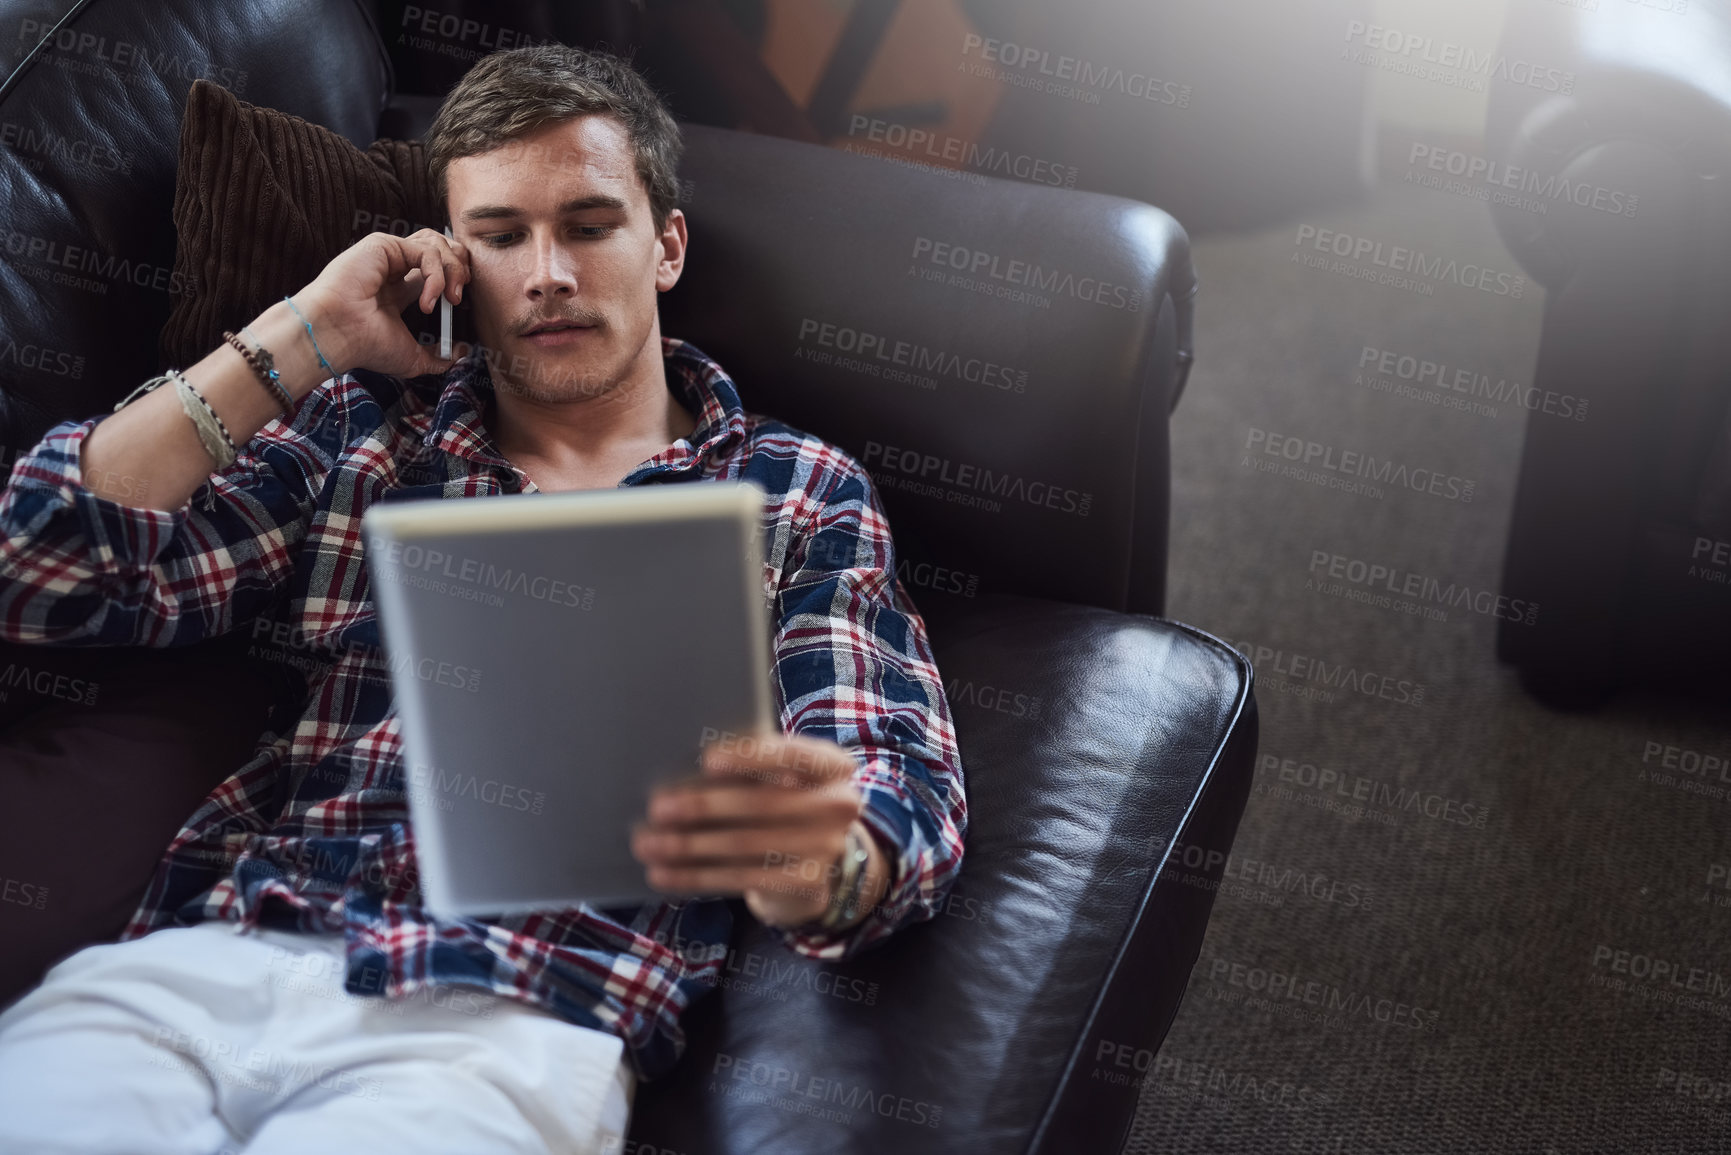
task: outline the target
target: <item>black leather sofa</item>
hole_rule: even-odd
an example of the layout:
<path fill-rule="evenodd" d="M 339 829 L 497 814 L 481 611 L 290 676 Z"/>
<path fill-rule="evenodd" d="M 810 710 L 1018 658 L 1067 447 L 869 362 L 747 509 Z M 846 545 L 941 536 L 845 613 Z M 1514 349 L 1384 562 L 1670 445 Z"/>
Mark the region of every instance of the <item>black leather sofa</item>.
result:
<path fill-rule="evenodd" d="M 971 825 L 963 874 L 943 914 L 846 965 L 814 964 L 743 928 L 727 963 L 727 981 L 688 1016 L 689 1053 L 675 1074 L 639 1088 L 630 1149 L 640 1152 L 1109 1152 L 1121 1149 L 1148 1066 L 1182 998 L 1211 911 L 1212 887 L 1162 868 L 1174 845 L 1226 851 L 1251 784 L 1257 718 L 1248 663 L 1209 635 L 1164 619 L 1168 417 L 1187 376 L 1194 281 L 1183 231 L 1164 213 L 1130 201 L 1018 184 L 967 184 L 789 141 L 692 128 L 684 171 L 693 241 L 687 279 L 663 302 L 665 328 L 714 354 L 740 382 L 746 403 L 837 441 L 875 471 L 904 559 L 899 575 L 926 617 L 955 713 L 970 796 Z M 0 276 L 0 340 L 57 354 L 0 363 L 0 414 L 8 462 L 55 420 L 100 412 L 156 367 L 156 336 L 172 302 L 153 275 L 116 276 L 114 268 L 173 269 L 171 205 L 180 108 L 193 75 L 229 82 L 243 99 L 298 114 L 365 144 L 389 100 L 390 70 L 366 7 L 352 0 L 96 1 L 76 5 L 64 37 L 0 88 L 0 123 L 27 125 L 38 147 L 0 154 L 0 222 L 27 241 Z M 184 652 L 110 651 L 0 643 L 0 680 L 15 674 L 0 708 L 0 875 L 32 884 L 43 903 L 0 903 L 9 999 L 57 956 L 116 932 L 177 821 L 242 758 L 272 699 L 242 632 Z M 81 45 L 128 43 L 150 75 L 123 77 Z M 42 253 L 51 244 L 92 250 L 95 264 L 63 278 Z M 41 5 L 0 3 L 0 23 L 40 20 Z M 963 464 L 1001 479 L 990 493 L 960 481 Z M 90 161 L 96 146 L 124 153 L 125 165 Z M 814 1085 L 835 1117 L 808 1112 Z M 165 76 L 167 59 L 197 62 Z"/>
<path fill-rule="evenodd" d="M 1508 85 L 1495 87 L 1488 111 L 1487 153 L 1517 196 L 1491 205 L 1503 241 L 1548 295 L 1505 565 L 1504 592 L 1540 606 L 1536 625 L 1500 622 L 1499 655 L 1519 667 L 1532 690 L 1559 704 L 1591 705 L 1621 686 L 1665 680 L 1723 679 L 1731 636 L 1731 330 L 1724 314 L 1731 297 L 1731 87 L 1723 64 L 1731 52 L 1731 6 L 1664 0 L 1654 3 L 1603 3 L 1593 11 L 1538 3 L 1511 8 L 1502 49 L 1513 59 L 1543 60 L 1572 79 L 1568 93 Z"/>
<path fill-rule="evenodd" d="M 1067 186 L 1157 203 L 1183 221 L 1188 232 L 1248 229 L 1357 201 L 1371 185 L 1374 144 L 1367 70 L 1338 67 L 1338 38 L 1349 22 L 1373 19 L 1372 0 L 1307 0 L 1302 4 L 1191 5 L 1113 0 L 963 0 L 953 5 L 898 0 L 851 0 L 832 14 L 838 25 L 810 82 L 810 96 L 797 105 L 761 58 L 773 21 L 767 0 L 446 0 L 434 4 L 376 0 L 373 6 L 398 76 L 399 103 L 411 119 L 462 74 L 470 47 L 548 38 L 607 45 L 633 58 L 686 121 L 895 155 L 900 132 L 926 130 L 942 141 L 957 107 L 990 92 L 991 112 L 979 135 L 981 147 L 1059 167 Z M 1031 80 L 1060 67 L 1059 58 L 1088 62 L 1093 99 L 1056 99 L 1041 86 L 1002 84 L 975 76 L 954 84 L 959 67 L 991 62 Z M 902 78 L 891 101 L 871 81 L 888 70 Z M 460 42 L 428 34 L 448 19 Z M 928 160 L 929 141 L 902 154 L 913 161 Z"/>

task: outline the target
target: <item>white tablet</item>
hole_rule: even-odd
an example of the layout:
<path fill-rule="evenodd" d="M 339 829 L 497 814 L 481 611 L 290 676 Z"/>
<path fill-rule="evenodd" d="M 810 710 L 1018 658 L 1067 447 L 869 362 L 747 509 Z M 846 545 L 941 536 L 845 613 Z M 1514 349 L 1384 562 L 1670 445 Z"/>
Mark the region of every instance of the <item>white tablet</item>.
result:
<path fill-rule="evenodd" d="M 366 558 L 406 752 L 404 777 L 424 905 L 434 915 L 473 916 L 632 902 L 656 898 L 629 846 L 632 825 L 644 818 L 651 785 L 695 774 L 700 747 L 710 736 L 775 733 L 760 531 L 765 491 L 751 483 L 697 482 L 607 490 L 383 503 L 369 508 L 363 521 Z"/>

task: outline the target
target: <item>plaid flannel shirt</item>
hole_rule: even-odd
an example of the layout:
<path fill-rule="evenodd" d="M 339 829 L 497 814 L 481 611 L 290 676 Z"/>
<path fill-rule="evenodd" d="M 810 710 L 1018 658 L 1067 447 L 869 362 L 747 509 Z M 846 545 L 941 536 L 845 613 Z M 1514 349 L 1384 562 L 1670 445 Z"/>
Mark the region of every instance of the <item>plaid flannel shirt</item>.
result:
<path fill-rule="evenodd" d="M 535 491 L 532 483 L 494 449 L 482 423 L 493 388 L 485 363 L 473 358 L 454 366 L 438 389 L 372 374 L 346 374 L 313 392 L 288 423 L 273 420 L 177 512 L 132 508 L 95 496 L 81 484 L 80 447 L 96 420 L 61 423 L 15 465 L 0 502 L 0 637 L 25 643 L 168 646 L 190 644 L 237 629 L 281 641 L 305 683 L 305 707 L 263 735 L 253 758 L 217 787 L 171 842 L 125 937 L 213 918 L 346 936 L 349 992 L 401 1000 L 459 986 L 525 1001 L 578 1024 L 619 1033 L 642 1078 L 666 1072 L 684 1048 L 679 1014 L 721 979 L 734 908 L 717 898 L 610 909 L 585 906 L 491 919 L 435 919 L 419 907 L 398 723 L 363 559 L 361 514 L 384 495 L 453 498 Z M 966 810 L 953 723 L 920 617 L 898 579 L 891 534 L 868 474 L 844 452 L 815 437 L 743 410 L 732 380 L 691 344 L 664 339 L 668 384 L 700 418 L 696 431 L 636 467 L 620 485 L 751 479 L 764 487 L 764 591 L 775 623 L 771 654 L 782 729 L 832 740 L 854 752 L 866 823 L 890 853 L 893 883 L 873 915 L 843 934 L 783 933 L 791 949 L 816 958 L 837 959 L 937 912 L 960 865 Z"/>

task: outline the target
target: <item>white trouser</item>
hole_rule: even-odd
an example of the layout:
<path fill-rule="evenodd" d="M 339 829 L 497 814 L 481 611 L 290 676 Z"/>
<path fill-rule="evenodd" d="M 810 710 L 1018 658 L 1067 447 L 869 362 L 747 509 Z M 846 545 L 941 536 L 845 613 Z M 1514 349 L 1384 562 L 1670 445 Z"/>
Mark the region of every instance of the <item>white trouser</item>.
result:
<path fill-rule="evenodd" d="M 345 994 L 341 937 L 264 931 L 238 935 L 229 923 L 157 931 L 139 940 L 86 948 L 54 967 L 42 984 L 0 1015 L 0 1152 L 30 1155 L 307 1155 L 317 1152 L 435 1155 L 615 1155 L 622 1150 L 635 1083 L 618 1036 L 570 1024 L 535 1007 L 464 988 L 436 987 L 419 997 L 389 1001 Z"/>

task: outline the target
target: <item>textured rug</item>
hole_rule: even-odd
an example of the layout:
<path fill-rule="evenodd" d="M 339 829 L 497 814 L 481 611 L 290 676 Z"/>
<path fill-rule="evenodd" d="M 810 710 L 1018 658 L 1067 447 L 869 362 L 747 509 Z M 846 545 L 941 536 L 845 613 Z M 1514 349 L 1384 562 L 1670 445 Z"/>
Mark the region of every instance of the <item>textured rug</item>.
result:
<path fill-rule="evenodd" d="M 1257 779 L 1184 1005 L 1143 1082 L 1129 1153 L 1731 1152 L 1731 775 L 1707 759 L 1731 760 L 1731 710 L 1721 698 L 1631 693 L 1594 715 L 1553 714 L 1530 700 L 1494 657 L 1495 610 L 1355 601 L 1354 567 L 1380 565 L 1495 594 L 1525 421 L 1564 419 L 1521 408 L 1537 353 L 1544 293 L 1527 281 L 1519 299 L 1443 277 L 1379 286 L 1328 262 L 1313 268 L 1307 225 L 1518 275 L 1481 202 L 1396 183 L 1358 205 L 1255 234 L 1200 238 L 1197 364 L 1173 427 L 1174 481 L 1170 613 L 1252 651 L 1263 729 Z M 1443 391 L 1402 358 L 1444 364 L 1444 380 L 1488 383 Z M 1291 470 L 1294 440 L 1319 468 Z M 1368 482 L 1350 452 L 1377 459 Z"/>

